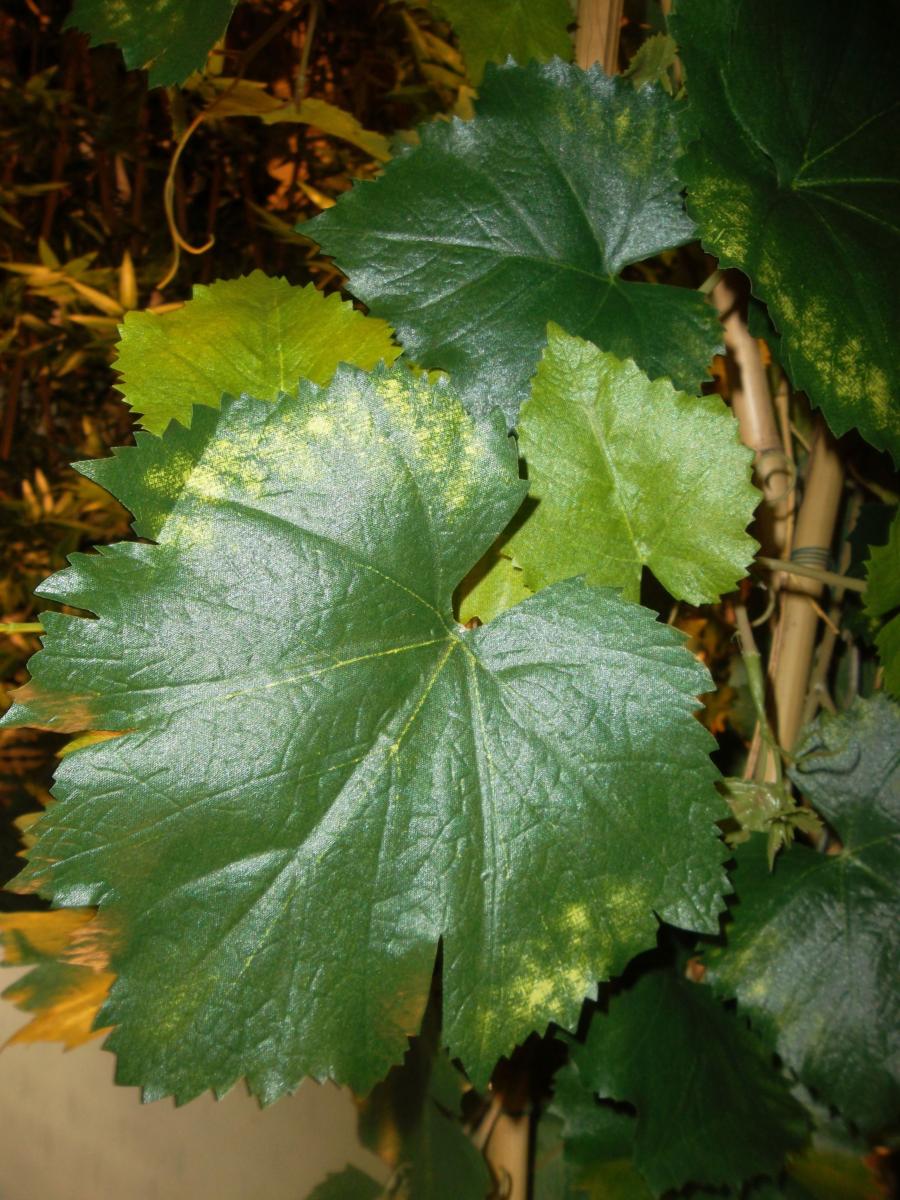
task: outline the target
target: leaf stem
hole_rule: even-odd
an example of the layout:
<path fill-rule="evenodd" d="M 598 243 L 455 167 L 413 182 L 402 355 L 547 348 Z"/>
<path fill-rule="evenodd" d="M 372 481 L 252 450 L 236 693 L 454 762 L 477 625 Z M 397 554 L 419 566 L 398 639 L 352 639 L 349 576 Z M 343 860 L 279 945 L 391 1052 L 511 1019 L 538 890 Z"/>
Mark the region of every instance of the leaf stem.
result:
<path fill-rule="evenodd" d="M 766 708 L 766 688 L 761 656 L 757 647 L 746 608 L 743 604 L 737 604 L 734 609 L 739 640 L 749 688 L 760 732 L 762 744 L 771 752 L 776 782 L 781 783 L 781 752 L 768 720 Z M 764 772 L 767 762 L 767 756 L 761 756 L 758 762 Z"/>
<path fill-rule="evenodd" d="M 0 623 L 0 634 L 10 635 L 21 634 L 41 634 L 45 632 L 43 625 L 37 622 L 27 622 L 23 623 L 9 622 L 7 623 Z"/>
<path fill-rule="evenodd" d="M 818 581 L 825 585 L 861 593 L 865 593 L 867 585 L 865 581 L 831 571 L 792 561 L 772 558 L 762 555 L 758 555 L 755 561 L 759 564 L 774 571 L 782 571 Z"/>

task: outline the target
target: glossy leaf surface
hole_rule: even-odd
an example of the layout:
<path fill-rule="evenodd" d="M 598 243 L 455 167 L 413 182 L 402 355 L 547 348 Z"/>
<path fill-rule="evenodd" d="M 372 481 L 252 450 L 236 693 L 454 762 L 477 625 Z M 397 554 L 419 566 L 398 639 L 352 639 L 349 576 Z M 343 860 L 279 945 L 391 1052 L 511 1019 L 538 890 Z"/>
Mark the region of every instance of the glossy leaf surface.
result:
<path fill-rule="evenodd" d="M 651 377 L 670 376 L 684 390 L 697 391 L 719 342 L 718 323 L 702 296 L 693 290 L 621 280 L 622 268 L 692 239 L 694 227 L 684 214 L 672 163 L 677 154 L 673 102 L 658 87 L 633 88 L 629 83 L 555 61 L 542 66 L 488 68 L 473 121 L 434 122 L 421 128 L 421 145 L 394 159 L 376 181 L 358 184 L 330 209 L 302 227 L 348 275 L 350 291 L 393 324 L 406 351 L 423 366 L 448 370 L 469 407 L 483 412 L 499 406 L 514 423 L 545 338 L 549 319 L 617 355 L 634 358 Z"/>
<path fill-rule="evenodd" d="M 739 441 L 737 422 L 719 397 L 692 397 L 675 391 L 667 380 L 652 382 L 631 362 L 625 362 L 551 325 L 545 350 L 518 423 L 518 448 L 526 463 L 532 512 L 502 548 L 523 568 L 524 584 L 535 590 L 555 580 L 582 575 L 592 584 L 621 587 L 628 598 L 638 599 L 643 565 L 648 568 L 674 597 L 695 604 L 715 601 L 744 575 L 757 545 L 745 531 L 760 495 L 750 483 L 752 454 Z"/>
<path fill-rule="evenodd" d="M 147 68 L 150 87 L 183 83 L 193 72 L 202 68 L 212 47 L 224 34 L 237 0 L 92 0 L 76 0 L 66 25 L 87 33 L 93 45 L 115 41 L 121 48 L 127 68 Z"/>
<path fill-rule="evenodd" d="M 781 855 L 770 875 L 762 837 L 737 850 L 734 878 L 738 901 L 726 930 L 726 947 L 707 954 L 711 982 L 721 993 L 736 997 L 740 1008 L 801 1080 L 863 1129 L 876 1131 L 900 1115 L 900 1052 L 897 1041 L 900 1007 L 896 986 L 896 966 L 900 958 L 897 917 L 900 892 L 900 712 L 890 699 L 882 697 L 857 703 L 843 716 L 821 716 L 803 740 L 792 776 L 799 789 L 836 831 L 843 847 L 835 854 L 821 854 L 800 845 Z"/>
<path fill-rule="evenodd" d="M 629 1102 L 637 1108 L 634 1163 L 656 1195 L 689 1183 L 736 1187 L 752 1176 L 778 1173 L 789 1150 L 804 1144 L 808 1133 L 805 1115 L 772 1065 L 771 1056 L 741 1020 L 725 1009 L 705 985 L 693 983 L 673 969 L 655 969 L 645 972 L 630 989 L 611 999 L 608 1014 L 595 1013 L 584 1046 L 572 1046 L 571 1055 L 583 1083 L 602 1098 Z"/>
<path fill-rule="evenodd" d="M 478 0 L 438 0 L 434 7 L 451 22 L 465 60 L 471 82 L 477 85 L 481 81 L 487 61 L 504 63 L 508 57 L 523 65 L 534 59 L 542 60 L 554 57 L 568 59 L 572 58 L 573 42 L 567 30 L 574 20 L 568 0 L 492 0 L 491 4 Z"/>
<path fill-rule="evenodd" d="M 877 635 L 876 643 L 884 672 L 884 687 L 896 697 L 900 698 L 900 615 L 897 611 L 900 607 L 900 515 L 896 515 L 892 523 L 886 545 L 872 547 L 867 565 L 867 590 L 865 596 L 865 607 L 867 615 L 875 620 L 884 619 L 884 623 Z"/>
<path fill-rule="evenodd" d="M 370 375 L 342 366 L 327 392 L 309 383 L 274 404 L 247 397 L 195 411 L 190 430 L 173 423 L 162 439 L 139 433 L 137 447 L 81 468 L 129 504 L 137 532 L 159 544 L 122 544 L 74 559 L 41 593 L 98 615 L 97 621 L 46 613 L 47 643 L 6 722 L 126 731 L 65 758 L 21 883 L 53 895 L 58 905 L 100 903 L 123 934 L 113 965 L 119 977 L 101 1018 L 120 1027 L 111 1037 L 121 1080 L 185 1100 L 210 1087 L 222 1093 L 241 1075 L 268 1102 L 305 1076 L 332 1077 L 365 1091 L 398 1059 L 422 1015 L 439 938 L 443 938 L 444 1039 L 475 1081 L 485 1082 L 499 1056 L 551 1020 L 571 1027 L 596 979 L 611 976 L 655 939 L 657 919 L 714 932 L 724 884 L 709 736 L 691 714 L 710 677 L 672 630 L 613 593 L 568 580 L 526 600 L 479 630 L 463 630 L 451 619 L 451 593 L 518 508 L 525 488 L 501 417 L 472 422 L 449 389 L 399 368 Z"/>
<path fill-rule="evenodd" d="M 688 209 L 697 221 L 704 246 L 726 266 L 736 266 L 749 275 L 754 293 L 765 302 L 780 334 L 782 360 L 793 383 L 820 406 L 835 434 L 857 426 L 866 439 L 900 459 L 900 374 L 896 350 L 899 333 L 895 284 L 900 267 L 900 79 L 896 59 L 900 9 L 871 0 L 847 5 L 840 0 L 785 5 L 781 0 L 682 0 L 673 26 L 686 72 L 689 98 L 685 140 L 694 137 L 678 170 L 688 189 Z"/>
<path fill-rule="evenodd" d="M 118 386 L 129 406 L 140 415 L 143 427 L 160 434 L 172 419 L 188 424 L 194 404 L 219 405 L 222 395 L 246 392 L 260 399 L 273 400 L 282 392 L 293 392 L 301 378 L 327 385 L 340 361 L 368 369 L 383 360 L 389 364 L 400 354 L 385 322 L 363 316 L 336 295 L 326 297 L 311 285 L 298 287 L 255 270 L 248 277 L 195 286 L 193 297 L 182 309 L 159 315 L 137 311 L 126 315 L 115 365 L 123 377 Z"/>

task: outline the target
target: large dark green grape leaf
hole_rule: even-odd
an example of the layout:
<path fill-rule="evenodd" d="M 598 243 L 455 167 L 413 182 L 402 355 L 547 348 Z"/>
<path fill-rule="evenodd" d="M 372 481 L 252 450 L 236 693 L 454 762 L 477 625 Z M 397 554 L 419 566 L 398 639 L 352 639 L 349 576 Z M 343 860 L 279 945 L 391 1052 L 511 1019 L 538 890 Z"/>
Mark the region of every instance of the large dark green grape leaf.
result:
<path fill-rule="evenodd" d="M 526 463 L 530 497 L 537 505 L 502 548 L 522 568 L 524 584 L 534 590 L 556 580 L 582 574 L 592 584 L 618 586 L 630 599 L 638 599 L 642 569 L 646 565 L 674 597 L 698 604 L 715 601 L 741 578 L 758 545 L 746 532 L 759 496 L 750 481 L 752 453 L 740 443 L 737 423 L 719 397 L 693 397 L 675 391 L 667 380 L 650 381 L 638 368 L 550 325 L 547 344 L 518 423 L 519 450 Z"/>
<path fill-rule="evenodd" d="M 868 441 L 900 458 L 900 423 L 896 281 L 900 267 L 900 82 L 896 54 L 900 25 L 900 7 L 873 0 L 850 4 L 837 0 L 785 4 L 780 0 L 681 0 L 674 28 L 686 72 L 690 104 L 686 119 L 691 142 L 679 168 L 704 245 L 725 266 L 737 266 L 749 275 L 754 293 L 765 302 L 781 338 L 781 358 L 792 380 L 823 412 L 836 434 L 856 426 Z"/>
<path fill-rule="evenodd" d="M 181 309 L 165 314 L 132 311 L 125 318 L 115 364 L 122 377 L 118 387 L 129 406 L 140 415 L 143 427 L 160 434 L 172 419 L 188 425 L 194 404 L 218 406 L 223 393 L 236 394 L 245 391 L 259 399 L 275 400 L 280 393 L 293 390 L 301 377 L 325 386 L 341 361 L 370 370 L 378 361 L 393 362 L 400 353 L 385 322 L 364 316 L 337 295 L 325 296 L 311 284 L 301 288 L 257 270 L 245 277 L 195 286 L 192 298 Z"/>
<path fill-rule="evenodd" d="M 400 1057 L 425 1008 L 438 939 L 443 938 L 444 1038 L 476 1082 L 485 1082 L 497 1058 L 549 1020 L 571 1027 L 594 980 L 614 974 L 655 939 L 657 919 L 714 932 L 724 887 L 709 736 L 693 717 L 694 697 L 710 688 L 707 672 L 650 612 L 576 580 L 549 587 L 476 630 L 464 630 L 451 619 L 451 593 L 519 507 L 525 489 L 501 415 L 472 421 L 448 387 L 381 366 L 372 376 L 341 366 L 327 392 L 310 383 L 274 404 L 246 397 L 195 411 L 189 430 L 174 422 L 162 438 L 139 432 L 136 447 L 81 468 L 129 505 L 139 534 L 159 544 L 125 543 L 83 556 L 41 588 L 43 595 L 98 615 L 95 621 L 46 612 L 47 641 L 5 722 L 124 731 L 65 757 L 20 885 L 38 889 L 62 906 L 98 903 L 117 933 L 116 984 L 100 1017 L 111 1025 L 121 1080 L 185 1100 L 210 1087 L 222 1093 L 242 1074 L 266 1102 L 295 1086 L 301 1076 L 333 1077 L 365 1091 Z"/>
<path fill-rule="evenodd" d="M 900 697 L 900 611 L 900 513 L 892 521 L 886 545 L 871 547 L 867 567 L 867 590 L 865 594 L 865 610 L 868 616 L 876 621 L 887 618 L 878 633 L 876 643 L 884 672 L 884 687 L 896 697 Z"/>
<path fill-rule="evenodd" d="M 572 59 L 573 43 L 567 29 L 573 22 L 573 13 L 568 0 L 493 0 L 490 4 L 480 0 L 436 0 L 435 6 L 452 24 L 465 60 L 471 82 L 480 83 L 487 61 L 504 62 L 509 56 L 521 64 L 534 59 L 547 59 L 556 56 L 562 59 Z"/>
<path fill-rule="evenodd" d="M 780 856 L 770 875 L 763 837 L 737 849 L 735 883 L 738 898 L 724 948 L 708 953 L 709 976 L 717 991 L 737 998 L 739 1006 L 799 1077 L 862 1129 L 875 1131 L 900 1116 L 900 1000 L 895 983 L 900 951 L 900 709 L 882 695 L 837 716 L 823 715 L 804 736 L 791 776 L 801 791 L 836 831 L 843 845 L 837 854 L 821 854 L 800 845 Z"/>
<path fill-rule="evenodd" d="M 689 1183 L 736 1187 L 752 1176 L 778 1173 L 787 1152 L 807 1141 L 807 1121 L 802 1107 L 794 1100 L 768 1054 L 740 1018 L 728 1011 L 706 986 L 691 982 L 679 971 L 658 968 L 646 971 L 631 988 L 611 1000 L 608 1012 L 594 1015 L 585 1044 L 571 1046 L 570 1054 L 582 1084 L 603 1098 L 633 1104 L 637 1110 L 633 1163 L 656 1195 Z"/>
<path fill-rule="evenodd" d="M 710 307 L 696 291 L 619 279 L 622 268 L 692 239 L 694 227 L 684 214 L 672 164 L 677 152 L 673 102 L 658 87 L 641 88 L 557 61 L 544 65 L 489 67 L 473 121 L 434 122 L 421 128 L 421 144 L 392 161 L 377 180 L 358 184 L 333 207 L 302 227 L 348 275 L 351 292 L 392 323 L 405 350 L 424 366 L 448 370 L 472 409 L 489 410 L 499 405 L 514 422 L 543 344 L 549 319 L 621 357 L 632 357 L 651 377 L 668 376 L 683 390 L 696 392 L 719 342 L 719 328 Z"/>
<path fill-rule="evenodd" d="M 76 0 L 65 24 L 88 34 L 93 45 L 114 41 L 121 47 L 127 68 L 147 68 L 150 87 L 182 83 L 195 71 L 203 67 L 210 49 L 225 32 L 237 0 Z"/>

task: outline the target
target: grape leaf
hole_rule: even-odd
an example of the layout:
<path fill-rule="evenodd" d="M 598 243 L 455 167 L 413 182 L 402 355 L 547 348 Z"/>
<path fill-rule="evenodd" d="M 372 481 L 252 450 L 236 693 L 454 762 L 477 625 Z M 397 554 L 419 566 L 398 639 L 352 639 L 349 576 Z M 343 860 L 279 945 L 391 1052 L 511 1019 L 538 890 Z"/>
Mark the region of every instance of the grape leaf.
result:
<path fill-rule="evenodd" d="M 297 287 L 257 270 L 246 277 L 194 287 L 193 298 L 181 309 L 162 315 L 135 311 L 126 315 L 115 365 L 123 377 L 118 386 L 129 406 L 141 415 L 143 427 L 160 434 L 172 419 L 187 424 L 195 403 L 217 407 L 222 395 L 246 391 L 260 399 L 275 400 L 280 392 L 293 390 L 301 377 L 326 385 L 342 360 L 367 369 L 382 361 L 392 363 L 399 353 L 385 322 L 363 316 L 336 295 L 326 297 L 311 285 Z"/>
<path fill-rule="evenodd" d="M 533 593 L 524 583 L 522 570 L 506 555 L 492 548 L 463 581 L 459 590 L 459 622 L 465 625 L 476 618 L 483 624 L 502 612 Z"/>
<path fill-rule="evenodd" d="M 494 0 L 487 4 L 480 0 L 437 0 L 435 7 L 452 25 L 457 36 L 471 82 L 476 85 L 480 83 L 488 61 L 504 62 L 509 56 L 523 65 L 533 59 L 572 58 L 573 42 L 567 31 L 574 19 L 568 0 Z"/>
<path fill-rule="evenodd" d="M 884 687 L 896 697 L 900 697 L 900 615 L 896 610 L 900 609 L 900 513 L 892 521 L 886 546 L 871 546 L 867 567 L 867 590 L 865 594 L 865 610 L 870 619 L 888 618 L 877 635 L 876 644 L 884 671 Z"/>
<path fill-rule="evenodd" d="M 802 740 L 791 776 L 802 793 L 836 830 L 843 844 L 839 853 L 824 855 L 799 845 L 780 857 L 770 875 L 762 837 L 736 850 L 735 886 L 739 898 L 727 930 L 727 945 L 707 953 L 709 980 L 721 994 L 736 996 L 741 1009 L 801 1079 L 863 1130 L 878 1130 L 900 1114 L 900 1004 L 895 985 L 900 949 L 897 918 L 900 890 L 900 709 L 881 695 L 838 716 L 822 715 Z"/>
<path fill-rule="evenodd" d="M 0 945 L 5 966 L 33 965 L 33 969 L 6 989 L 2 996 L 26 1012 L 34 1014 L 30 1022 L 14 1033 L 7 1044 L 20 1044 L 36 1042 L 60 1042 L 68 1049 L 82 1045 L 105 1030 L 94 1028 L 94 1021 L 108 993 L 114 977 L 108 969 L 108 950 L 99 931 L 93 910 L 73 910 L 0 914 Z"/>
<path fill-rule="evenodd" d="M 554 1099 L 548 1113 L 563 1121 L 560 1133 L 563 1144 L 564 1175 L 567 1194 L 574 1200 L 652 1200 L 654 1194 L 640 1175 L 634 1163 L 636 1121 L 633 1116 L 597 1102 L 591 1085 L 584 1077 L 580 1060 L 572 1058 L 554 1077 Z"/>
<path fill-rule="evenodd" d="M 737 423 L 719 396 L 693 397 L 675 391 L 667 380 L 650 381 L 634 364 L 619 359 L 551 324 L 546 348 L 518 422 L 519 451 L 525 460 L 534 509 L 502 548 L 523 570 L 524 583 L 534 591 L 552 581 L 582 574 L 591 584 L 620 586 L 628 598 L 638 599 L 642 567 L 646 565 L 673 596 L 697 604 L 715 601 L 743 576 L 758 544 L 745 532 L 760 496 L 750 482 L 752 453 L 740 443 Z"/>
<path fill-rule="evenodd" d="M 431 1009 L 425 1019 L 422 1036 L 413 1039 L 402 1064 L 391 1069 L 388 1075 L 360 1105 L 360 1134 L 363 1144 L 381 1156 L 394 1170 L 389 1194 L 399 1200 L 482 1200 L 494 1189 L 485 1159 L 462 1129 L 459 1119 L 464 1080 L 439 1048 L 437 1022 L 430 1020 Z"/>
<path fill-rule="evenodd" d="M 900 383 L 895 347 L 899 334 L 895 297 L 900 261 L 900 231 L 895 220 L 900 198 L 900 82 L 895 49 L 900 31 L 900 9 L 874 0 L 786 5 L 780 0 L 684 0 L 673 26 L 688 79 L 689 107 L 685 116 L 687 152 L 678 169 L 688 188 L 688 209 L 697 221 L 704 246 L 725 266 L 737 266 L 749 275 L 755 295 L 765 301 L 781 337 L 782 361 L 796 387 L 804 390 L 838 435 L 856 425 L 868 441 L 900 458 L 900 418 L 895 405 Z"/>
<path fill-rule="evenodd" d="M 154 87 L 182 83 L 195 71 L 203 67 L 210 49 L 224 34 L 237 0 L 131 0 L 76 0 L 63 28 L 75 28 L 88 34 L 92 45 L 115 42 L 121 47 L 127 68 L 147 68 L 149 86 Z"/>
<path fill-rule="evenodd" d="M 317 1186 L 309 1196 L 307 1200 L 378 1200 L 386 1194 L 384 1187 L 370 1176 L 353 1165 L 349 1165 L 342 1171 L 331 1174 Z"/>
<path fill-rule="evenodd" d="M 671 95 L 672 85 L 669 72 L 677 60 L 677 46 L 673 38 L 663 33 L 656 33 L 645 40 L 636 51 L 623 74 L 635 87 L 641 87 L 651 83 L 658 83 Z"/>
<path fill-rule="evenodd" d="M 454 587 L 510 520 L 525 492 L 502 418 L 471 420 L 447 385 L 380 366 L 372 376 L 342 365 L 327 392 L 308 381 L 273 405 L 247 396 L 195 412 L 189 430 L 178 424 L 82 471 L 127 500 L 138 532 L 159 544 L 126 543 L 81 556 L 40 593 L 99 616 L 92 621 L 48 611 L 46 643 L 5 722 L 125 731 L 64 758 L 20 884 L 52 895 L 59 906 L 99 903 L 123 934 L 112 964 L 119 977 L 101 1019 L 118 1027 L 107 1044 L 119 1054 L 119 1079 L 183 1101 L 210 1087 L 221 1094 L 242 1074 L 265 1102 L 294 1087 L 303 1075 L 336 1078 L 364 1092 L 400 1057 L 423 1012 L 439 937 L 443 939 L 444 1038 L 476 1083 L 485 1083 L 497 1058 L 549 1020 L 571 1027 L 594 980 L 614 974 L 655 938 L 657 919 L 714 932 L 725 883 L 714 820 L 724 813 L 707 755 L 712 739 L 692 715 L 709 674 L 650 612 L 576 580 L 552 586 L 474 631 L 455 625 L 450 606 Z"/>
<path fill-rule="evenodd" d="M 715 998 L 708 986 L 693 983 L 669 967 L 647 970 L 631 988 L 612 999 L 607 1013 L 595 1013 L 584 1045 L 572 1045 L 570 1055 L 585 1085 L 602 1097 L 632 1103 L 637 1109 L 634 1164 L 656 1194 L 691 1183 L 737 1187 L 754 1175 L 778 1173 L 788 1151 L 802 1145 L 807 1139 L 807 1119 L 757 1038 Z"/>
<path fill-rule="evenodd" d="M 377 180 L 359 183 L 332 208 L 301 226 L 349 276 L 349 288 L 375 312 L 391 321 L 405 350 L 422 365 L 449 371 L 471 409 L 485 411 L 501 405 L 512 423 L 528 390 L 550 320 L 620 356 L 634 358 L 651 377 L 670 376 L 683 390 L 696 391 L 721 340 L 715 315 L 694 290 L 618 279 L 622 268 L 692 239 L 693 225 L 684 215 L 671 164 L 677 152 L 672 100 L 656 87 L 635 88 L 596 69 L 585 72 L 556 60 L 547 65 L 489 67 L 473 121 L 434 122 L 421 128 L 421 144 L 393 160 Z"/>

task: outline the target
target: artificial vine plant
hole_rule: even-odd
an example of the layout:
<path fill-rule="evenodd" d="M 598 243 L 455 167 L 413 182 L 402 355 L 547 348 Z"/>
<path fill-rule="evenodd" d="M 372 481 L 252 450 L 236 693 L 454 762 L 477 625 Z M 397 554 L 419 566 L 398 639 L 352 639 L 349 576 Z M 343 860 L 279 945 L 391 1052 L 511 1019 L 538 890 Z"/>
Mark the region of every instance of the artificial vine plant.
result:
<path fill-rule="evenodd" d="M 900 751 L 897 521 L 887 530 L 896 493 L 879 484 L 881 533 L 841 560 L 858 507 L 840 485 L 840 461 L 899 449 L 895 318 L 898 85 L 890 47 L 897 15 L 874 3 L 687 0 L 623 78 L 567 62 L 567 5 L 445 3 L 479 91 L 472 116 L 425 124 L 381 171 L 302 229 L 344 271 L 349 301 L 261 274 L 212 284 L 175 313 L 128 315 L 119 347 L 120 390 L 142 426 L 132 446 L 78 467 L 131 510 L 137 539 L 80 555 L 43 585 L 45 643 L 5 720 L 79 734 L 58 769 L 53 804 L 29 830 L 28 862 L 14 885 L 50 899 L 57 912 L 3 918 L 8 960 L 35 966 L 12 996 L 46 1023 L 64 997 L 71 1041 L 106 1028 L 121 1082 L 182 1102 L 243 1080 L 267 1104 L 311 1077 L 350 1085 L 360 1096 L 360 1136 L 391 1164 L 384 1180 L 348 1168 L 316 1193 L 327 1197 L 523 1195 L 566 1197 L 744 1196 L 747 1200 L 880 1194 L 863 1155 L 894 1137 L 900 1112 L 896 990 Z M 201 67 L 233 4 L 176 5 L 77 0 L 71 21 L 168 84 Z M 691 287 L 673 251 L 698 240 L 720 266 L 744 272 L 780 399 L 778 429 L 757 342 L 741 326 L 742 374 L 731 409 L 707 384 L 712 361 L 739 317 L 720 273 Z M 723 780 L 697 705 L 742 687 L 750 710 L 749 755 Z M 714 678 L 676 626 L 688 605 L 737 623 L 742 636 L 731 679 Z M 751 632 L 749 571 L 761 541 L 774 633 Z M 835 652 L 845 618 L 864 632 L 870 671 Z M 786 708 L 792 686 L 809 721 L 795 740 Z M 832 588 L 826 631 L 810 663 L 825 584 Z M 520 1159 L 497 1152 L 504 1120 Z M 811 613 L 808 653 L 794 656 Z"/>

